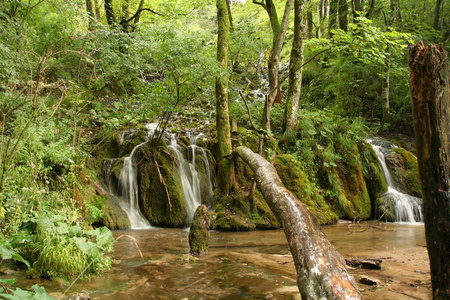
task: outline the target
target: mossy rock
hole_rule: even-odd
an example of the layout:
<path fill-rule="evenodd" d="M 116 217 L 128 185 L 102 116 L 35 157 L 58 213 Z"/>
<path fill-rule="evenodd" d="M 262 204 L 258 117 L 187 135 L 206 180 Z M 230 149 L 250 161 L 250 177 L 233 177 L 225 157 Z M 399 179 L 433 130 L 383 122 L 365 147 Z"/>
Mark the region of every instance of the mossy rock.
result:
<path fill-rule="evenodd" d="M 279 228 L 280 225 L 260 193 L 256 190 L 253 197 L 249 198 L 247 189 L 244 189 L 236 194 L 214 199 L 216 200 L 212 211 L 211 226 L 212 230 L 231 231 L 248 231 L 258 229 L 272 229 Z"/>
<path fill-rule="evenodd" d="M 377 218 L 383 221 L 388 222 L 392 222 L 395 220 L 394 203 L 395 199 L 390 194 L 386 194 L 379 197 L 376 201 L 376 207 L 375 207 L 377 214 Z"/>
<path fill-rule="evenodd" d="M 389 168 L 395 184 L 397 189 L 403 193 L 417 197 L 422 197 L 420 182 L 417 159 L 412 153 L 403 148 L 396 148 L 391 150 L 389 155 L 386 160 L 387 164 Z"/>
<path fill-rule="evenodd" d="M 376 202 L 379 197 L 387 191 L 387 185 L 383 171 L 376 154 L 371 145 L 363 141 L 359 146 L 360 155 L 362 164 L 362 169 L 364 180 L 366 184 L 368 193 L 371 200 L 372 210 L 372 218 L 376 219 Z"/>
<path fill-rule="evenodd" d="M 184 227 L 187 215 L 186 210 L 186 202 L 181 183 L 178 173 L 174 169 L 175 163 L 172 156 L 168 151 L 167 147 L 163 144 L 156 146 L 147 144 L 142 146 L 136 154 L 136 160 L 139 161 L 137 174 L 139 189 L 139 204 L 144 215 L 153 225 L 171 227 Z M 160 173 L 164 181 L 163 183 L 160 179 Z M 167 196 L 168 191 L 169 197 Z"/>
<path fill-rule="evenodd" d="M 190 252 L 192 255 L 199 256 L 204 254 L 208 252 L 210 235 L 209 229 L 210 227 L 210 220 L 208 211 L 206 205 L 200 205 L 196 210 L 194 214 L 193 220 L 189 232 L 189 238 Z"/>
<path fill-rule="evenodd" d="M 140 144 L 145 142 L 147 137 L 148 131 L 144 128 L 141 128 L 137 129 L 131 129 L 122 133 L 124 136 L 122 141 L 119 145 L 119 155 L 120 157 L 124 156 L 128 156 L 136 146 Z"/>
<path fill-rule="evenodd" d="M 342 210 L 342 214 L 340 217 L 351 220 L 354 219 L 363 220 L 371 218 L 371 211 L 372 207 L 370 198 L 364 178 L 362 164 L 355 158 L 355 160 L 349 161 L 343 161 L 339 163 L 337 168 L 336 168 L 340 183 L 341 193 L 340 197 L 345 197 L 347 200 L 349 205 L 345 206 L 341 206 Z"/>
<path fill-rule="evenodd" d="M 338 217 L 332 210 L 318 190 L 309 180 L 304 172 L 299 168 L 297 163 L 292 158 L 290 155 L 285 154 L 283 155 L 278 155 L 274 162 L 274 166 L 277 170 L 278 174 L 286 188 L 295 194 L 300 201 L 307 205 L 311 214 L 315 216 L 317 220 L 320 224 L 330 224 L 338 222 Z"/>
<path fill-rule="evenodd" d="M 120 200 L 114 197 L 110 197 L 103 208 L 103 217 L 102 221 L 103 225 L 111 229 L 127 229 L 131 227 L 131 225 L 127 215 L 121 208 L 118 202 Z"/>

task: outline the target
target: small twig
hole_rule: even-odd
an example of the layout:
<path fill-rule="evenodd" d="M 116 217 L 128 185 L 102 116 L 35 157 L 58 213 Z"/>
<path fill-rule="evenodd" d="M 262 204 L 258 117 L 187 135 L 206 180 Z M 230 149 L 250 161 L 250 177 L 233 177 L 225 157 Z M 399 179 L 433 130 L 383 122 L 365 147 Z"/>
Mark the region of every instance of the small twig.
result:
<path fill-rule="evenodd" d="M 255 131 L 259 134 L 263 134 L 264 132 L 264 131 L 257 128 L 256 127 L 254 124 L 251 113 L 249 105 L 245 96 L 241 90 L 239 90 L 239 93 L 245 104 L 247 111 L 251 127 Z"/>
<path fill-rule="evenodd" d="M 134 243 L 142 259 L 144 260 L 143 254 L 142 253 L 138 245 L 137 240 L 133 237 L 129 235 L 121 235 L 115 239 L 113 243 L 117 242 L 117 241 L 123 237 L 126 237 L 131 239 Z"/>
<path fill-rule="evenodd" d="M 172 211 L 172 206 L 171 202 L 170 197 L 167 186 L 163 177 L 160 171 L 159 165 L 156 160 L 156 158 L 153 158 L 155 164 L 159 175 L 160 182 L 164 185 L 168 201 L 169 206 L 169 210 Z"/>

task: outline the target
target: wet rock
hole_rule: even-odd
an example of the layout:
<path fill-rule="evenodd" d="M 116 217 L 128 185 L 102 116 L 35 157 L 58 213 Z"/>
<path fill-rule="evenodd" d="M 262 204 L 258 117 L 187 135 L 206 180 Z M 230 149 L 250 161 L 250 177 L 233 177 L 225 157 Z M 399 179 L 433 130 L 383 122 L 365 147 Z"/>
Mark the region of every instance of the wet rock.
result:
<path fill-rule="evenodd" d="M 205 205 L 200 205 L 195 212 L 193 220 L 190 229 L 189 233 L 189 237 L 190 253 L 196 256 L 200 256 L 208 252 L 210 235 L 209 231 L 210 227 L 209 216 L 207 208 Z"/>
<path fill-rule="evenodd" d="M 417 197 L 421 197 L 421 189 L 419 176 L 417 159 L 412 153 L 408 151 L 403 148 L 396 148 L 391 150 L 389 155 L 386 158 L 386 162 L 390 171 L 397 189 L 403 193 Z"/>
<path fill-rule="evenodd" d="M 377 279 L 371 278 L 367 276 L 363 275 L 361 275 L 359 282 L 362 284 L 373 286 L 377 286 L 381 285 L 381 282 Z"/>
<path fill-rule="evenodd" d="M 118 198 L 111 196 L 103 208 L 103 216 L 102 221 L 103 225 L 111 229 L 126 229 L 131 227 L 130 222 L 126 214 L 120 206 L 118 201 L 120 201 Z"/>
<path fill-rule="evenodd" d="M 0 270 L 0 275 L 12 275 L 16 273 L 14 270 L 7 268 L 3 268 L 1 269 Z"/>
<path fill-rule="evenodd" d="M 314 215 L 320 224 L 332 224 L 338 222 L 338 216 L 332 211 L 331 206 L 328 205 L 321 194 L 315 190 L 313 185 L 309 180 L 306 175 L 299 167 L 290 155 L 278 155 L 274 162 L 274 166 L 287 189 L 294 193 L 302 202 L 308 206 L 310 213 Z"/>

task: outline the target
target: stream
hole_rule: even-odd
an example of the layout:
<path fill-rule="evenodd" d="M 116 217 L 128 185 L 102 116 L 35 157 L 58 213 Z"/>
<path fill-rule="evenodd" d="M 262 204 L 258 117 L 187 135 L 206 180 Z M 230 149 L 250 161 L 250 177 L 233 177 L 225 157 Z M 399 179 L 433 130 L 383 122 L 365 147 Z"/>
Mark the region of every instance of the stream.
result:
<path fill-rule="evenodd" d="M 86 280 L 80 280 L 73 285 L 67 295 L 83 294 L 95 299 L 300 299 L 296 284 L 295 268 L 284 233 L 280 230 L 243 232 L 211 232 L 210 252 L 196 261 L 189 257 L 188 231 L 182 229 L 152 228 L 143 230 L 119 230 L 113 232 L 116 239 L 112 269 L 99 276 Z M 424 225 L 391 223 L 364 223 L 358 224 L 341 223 L 324 227 L 324 231 L 335 247 L 345 258 L 356 257 L 383 258 L 382 270 L 350 269 L 358 282 L 361 274 L 380 281 L 379 287 L 358 284 L 366 299 L 431 299 L 431 291 L 428 256 L 425 249 Z M 68 286 L 66 282 L 59 280 L 41 280 L 37 283 L 44 286 L 51 295 L 57 298 L 61 297 Z M 14 275 L 18 286 L 25 288 L 35 284 L 37 280 L 27 279 L 21 271 Z M 0 278 L 7 278 L 4 274 Z"/>

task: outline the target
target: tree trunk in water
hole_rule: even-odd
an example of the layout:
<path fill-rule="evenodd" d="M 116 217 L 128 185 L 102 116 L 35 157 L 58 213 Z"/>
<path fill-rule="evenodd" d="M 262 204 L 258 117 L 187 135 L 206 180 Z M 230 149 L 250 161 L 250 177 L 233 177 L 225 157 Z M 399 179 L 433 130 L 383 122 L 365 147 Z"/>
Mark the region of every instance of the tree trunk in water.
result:
<path fill-rule="evenodd" d="M 450 299 L 450 90 L 448 56 L 441 46 L 425 46 L 420 43 L 411 48 L 409 61 L 410 71 L 410 81 L 419 170 L 422 189 L 425 229 L 430 265 L 433 295 L 433 299 Z"/>
<path fill-rule="evenodd" d="M 299 101 L 301 93 L 302 73 L 303 55 L 305 35 L 305 28 L 304 11 L 305 5 L 304 0 L 295 0 L 294 9 L 294 37 L 290 59 L 289 74 L 289 85 L 283 124 L 283 131 L 291 131 L 295 128 L 298 118 Z"/>
<path fill-rule="evenodd" d="M 217 0 L 218 35 L 217 52 L 217 60 L 222 69 L 220 74 L 216 77 L 215 93 L 216 91 L 216 127 L 220 156 L 218 164 L 218 182 L 220 193 L 225 196 L 230 192 L 232 183 L 233 173 L 232 161 L 229 157 L 232 153 L 232 148 L 230 132 L 230 125 L 228 101 L 228 76 L 227 72 L 228 60 L 228 52 L 230 37 L 230 14 L 226 0 Z"/>
<path fill-rule="evenodd" d="M 305 204 L 298 200 L 295 195 L 284 187 L 274 167 L 264 158 L 245 147 L 239 147 L 234 150 L 250 167 L 255 174 L 258 186 L 271 209 L 283 227 L 294 260 L 297 273 L 297 284 L 303 299 L 313 300 L 318 299 L 363 299 L 353 278 L 347 271 L 343 257 L 339 254 L 326 237 L 317 221 L 309 212 Z"/>

